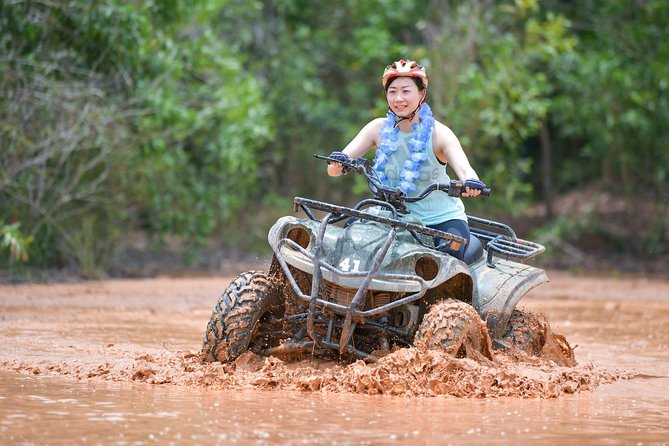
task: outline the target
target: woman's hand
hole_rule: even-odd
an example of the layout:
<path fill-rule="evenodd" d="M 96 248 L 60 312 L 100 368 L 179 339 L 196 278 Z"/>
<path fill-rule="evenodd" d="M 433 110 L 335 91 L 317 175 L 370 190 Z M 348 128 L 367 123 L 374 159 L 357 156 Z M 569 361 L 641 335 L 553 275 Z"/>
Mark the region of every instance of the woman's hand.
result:
<path fill-rule="evenodd" d="M 341 162 L 332 161 L 328 161 L 328 167 L 327 171 L 330 176 L 338 176 L 342 174 L 346 174 L 348 172 L 348 168 L 342 162 L 350 163 L 350 158 L 345 153 L 338 151 L 333 151 L 328 157 Z"/>
<path fill-rule="evenodd" d="M 474 197 L 479 196 L 486 187 L 486 186 L 481 180 L 474 178 L 469 178 L 464 183 L 465 192 L 461 195 L 464 197 Z"/>

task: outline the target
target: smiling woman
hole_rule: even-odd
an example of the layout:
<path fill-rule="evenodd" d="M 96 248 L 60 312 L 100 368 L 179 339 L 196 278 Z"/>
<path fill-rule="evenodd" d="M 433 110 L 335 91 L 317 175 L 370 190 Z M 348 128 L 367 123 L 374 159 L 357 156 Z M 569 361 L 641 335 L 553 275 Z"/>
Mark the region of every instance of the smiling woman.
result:
<path fill-rule="evenodd" d="M 389 85 L 386 92 L 387 101 L 391 109 L 396 116 L 400 116 L 403 119 L 411 119 L 420 106 L 420 104 L 424 101 L 426 92 L 425 88 L 420 80 L 416 78 L 398 78 Z M 408 110 L 413 110 L 409 115 L 407 112 Z"/>
<path fill-rule="evenodd" d="M 486 186 L 471 166 L 457 137 L 447 126 L 434 119 L 430 108 L 426 101 L 429 79 L 426 69 L 417 62 L 409 60 L 399 60 L 386 67 L 381 78 L 388 106 L 388 112 L 386 118 L 377 118 L 368 123 L 341 152 L 333 152 L 332 158 L 344 161 L 349 158 L 359 158 L 376 146 L 374 169 L 382 183 L 398 188 L 404 195 L 412 196 L 432 183 L 449 183 L 450 179 L 446 172 L 446 167 L 449 162 L 459 180 L 463 182 L 466 189 L 464 197 L 477 197 Z M 437 191 L 421 201 L 408 204 L 410 212 L 427 226 L 460 236 L 469 241 L 470 233 L 464 206 L 460 198 L 451 197 L 445 192 Z M 328 175 L 341 176 L 342 166 L 339 162 L 328 165 Z M 466 243 L 457 250 L 443 249 L 450 254 L 462 260 Z"/>

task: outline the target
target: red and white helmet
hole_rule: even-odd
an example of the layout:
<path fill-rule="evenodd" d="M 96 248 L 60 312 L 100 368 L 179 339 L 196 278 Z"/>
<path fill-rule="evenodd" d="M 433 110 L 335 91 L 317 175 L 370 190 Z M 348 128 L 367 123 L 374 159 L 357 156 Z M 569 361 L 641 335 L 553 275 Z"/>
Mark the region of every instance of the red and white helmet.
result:
<path fill-rule="evenodd" d="M 401 59 L 403 60 L 396 61 L 386 67 L 383 74 L 382 79 L 383 88 L 386 89 L 389 82 L 396 77 L 413 77 L 422 79 L 424 86 L 427 88 L 429 80 L 426 69 L 421 65 L 414 61 Z"/>

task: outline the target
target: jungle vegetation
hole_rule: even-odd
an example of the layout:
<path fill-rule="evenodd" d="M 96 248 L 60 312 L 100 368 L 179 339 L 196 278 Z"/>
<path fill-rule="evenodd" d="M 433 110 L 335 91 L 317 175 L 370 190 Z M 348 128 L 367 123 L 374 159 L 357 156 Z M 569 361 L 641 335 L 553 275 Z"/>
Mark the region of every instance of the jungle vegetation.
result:
<path fill-rule="evenodd" d="M 349 0 L 327 1 L 295 0 L 0 0 L 0 267 L 74 267 L 85 277 L 103 277 L 111 258 L 136 234 L 144 234 L 156 250 L 177 238 L 191 255 L 215 241 L 230 249 L 266 250 L 265 236 L 274 219 L 291 211 L 291 197 L 298 195 L 349 203 L 365 192 L 363 185 L 349 178 L 328 178 L 313 153 L 327 154 L 344 146 L 368 120 L 386 113 L 379 79 L 385 65 L 399 58 L 419 59 L 430 71 L 429 100 L 436 117 L 456 131 L 474 167 L 494 191 L 492 199 L 468 202 L 470 212 L 517 216 L 532 208 L 541 208 L 538 233 L 551 241 L 598 234 L 619 250 L 642 256 L 661 256 L 668 251 L 669 99 L 669 5 L 665 0 L 571 1 L 541 0 Z M 611 230 L 595 218 L 571 220 L 555 211 L 555 197 L 583 190 L 583 202 L 602 192 L 648 205 L 643 215 L 635 205 L 619 208 L 623 229 Z"/>

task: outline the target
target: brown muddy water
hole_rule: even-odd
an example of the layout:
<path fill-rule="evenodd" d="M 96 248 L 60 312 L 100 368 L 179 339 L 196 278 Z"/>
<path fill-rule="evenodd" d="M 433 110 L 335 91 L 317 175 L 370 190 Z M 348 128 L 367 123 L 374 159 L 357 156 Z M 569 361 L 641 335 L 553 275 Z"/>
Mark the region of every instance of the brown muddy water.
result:
<path fill-rule="evenodd" d="M 359 363 L 344 365 L 306 359 L 292 363 L 246 355 L 232 365 L 200 364 L 197 358 L 204 329 L 219 294 L 232 278 L 171 278 L 93 282 L 73 284 L 0 286 L 0 444 L 90 444 L 133 445 L 168 444 L 335 445 L 442 444 L 669 444 L 669 281 L 634 278 L 574 277 L 566 273 L 550 272 L 551 282 L 532 291 L 519 305 L 526 310 L 546 315 L 554 331 L 564 335 L 575 349 L 578 366 L 564 368 L 548 361 L 496 353 L 493 364 L 406 349 L 395 352 L 374 365 Z"/>

